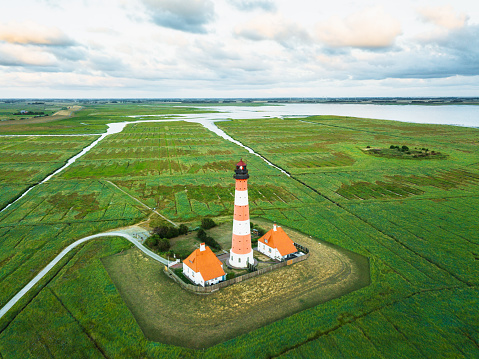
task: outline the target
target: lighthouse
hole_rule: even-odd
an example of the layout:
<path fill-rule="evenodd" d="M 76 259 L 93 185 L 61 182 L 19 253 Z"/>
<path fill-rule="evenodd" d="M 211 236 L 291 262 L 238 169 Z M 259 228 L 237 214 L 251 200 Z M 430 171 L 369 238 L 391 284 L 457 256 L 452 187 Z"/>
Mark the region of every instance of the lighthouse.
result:
<path fill-rule="evenodd" d="M 236 165 L 235 173 L 234 177 L 236 181 L 235 189 L 234 214 L 232 240 L 232 247 L 230 251 L 230 256 L 229 263 L 232 267 L 241 268 L 247 268 L 248 263 L 254 264 L 252 245 L 251 247 L 251 239 L 249 213 L 247 181 L 249 177 L 248 171 L 246 167 L 246 163 L 241 159 Z"/>

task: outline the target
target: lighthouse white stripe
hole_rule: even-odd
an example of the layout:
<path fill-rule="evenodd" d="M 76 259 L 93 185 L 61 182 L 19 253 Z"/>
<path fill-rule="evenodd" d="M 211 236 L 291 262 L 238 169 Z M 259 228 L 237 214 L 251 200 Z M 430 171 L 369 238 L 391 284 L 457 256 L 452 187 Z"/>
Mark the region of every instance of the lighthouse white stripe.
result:
<path fill-rule="evenodd" d="M 248 191 L 246 190 L 244 191 L 235 191 L 235 199 L 234 204 L 239 206 L 243 206 L 248 205 Z"/>
<path fill-rule="evenodd" d="M 240 221 L 234 220 L 233 223 L 233 234 L 240 235 L 245 235 L 250 234 L 250 221 L 249 219 L 244 221 Z"/>

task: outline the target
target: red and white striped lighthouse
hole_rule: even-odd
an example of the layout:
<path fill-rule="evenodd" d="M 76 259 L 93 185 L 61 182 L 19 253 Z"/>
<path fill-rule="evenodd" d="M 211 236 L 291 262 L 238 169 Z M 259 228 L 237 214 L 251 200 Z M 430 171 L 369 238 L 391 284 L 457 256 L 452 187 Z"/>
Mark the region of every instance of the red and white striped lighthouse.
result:
<path fill-rule="evenodd" d="M 246 167 L 246 163 L 241 160 L 237 163 L 234 177 L 236 180 L 235 192 L 234 211 L 232 242 L 232 247 L 230 251 L 230 257 L 229 264 L 234 267 L 241 268 L 247 268 L 248 263 L 254 264 L 253 252 L 251 244 L 251 239 L 249 213 L 247 181 L 249 177 L 248 171 Z"/>

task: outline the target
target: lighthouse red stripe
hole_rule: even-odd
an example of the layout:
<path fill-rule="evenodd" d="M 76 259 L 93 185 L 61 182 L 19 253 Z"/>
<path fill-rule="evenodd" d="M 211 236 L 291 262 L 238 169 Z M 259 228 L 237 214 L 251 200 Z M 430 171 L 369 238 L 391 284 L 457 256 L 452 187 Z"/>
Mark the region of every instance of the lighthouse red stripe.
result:
<path fill-rule="evenodd" d="M 234 210 L 234 220 L 240 221 L 244 221 L 249 219 L 249 205 L 243 206 L 239 206 L 235 205 Z"/>
<path fill-rule="evenodd" d="M 232 239 L 232 251 L 237 254 L 247 254 L 251 252 L 251 236 L 250 234 L 246 235 L 241 235 L 233 234 Z"/>
<path fill-rule="evenodd" d="M 245 179 L 243 180 L 236 180 L 235 190 L 238 191 L 243 191 L 247 190 L 247 180 Z"/>

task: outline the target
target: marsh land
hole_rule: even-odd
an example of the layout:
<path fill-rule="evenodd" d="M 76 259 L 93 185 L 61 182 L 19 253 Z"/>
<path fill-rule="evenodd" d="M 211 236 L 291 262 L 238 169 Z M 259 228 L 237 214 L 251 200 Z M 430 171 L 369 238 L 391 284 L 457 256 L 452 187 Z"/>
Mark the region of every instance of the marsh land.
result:
<path fill-rule="evenodd" d="M 479 356 L 478 274 L 479 246 L 479 129 L 326 115 L 288 118 L 262 118 L 260 106 L 246 118 L 215 123 L 221 130 L 284 170 L 284 174 L 244 148 L 215 134 L 198 122 L 185 122 L 177 115 L 208 116 L 208 108 L 162 104 L 82 103 L 82 108 L 70 117 L 55 121 L 1 125 L 0 133 L 32 136 L 0 137 L 0 209 L 0 303 L 1 307 L 67 245 L 84 236 L 144 221 L 161 219 L 131 197 L 137 198 L 170 220 L 196 227 L 204 216 L 223 217 L 232 216 L 234 196 L 231 169 L 238 157 L 247 161 L 251 175 L 249 196 L 251 216 L 276 222 L 318 240 L 352 251 L 370 259 L 371 285 L 332 300 L 299 307 L 295 314 L 246 328 L 237 337 L 216 339 L 209 349 L 199 350 L 149 340 L 145 335 L 105 267 L 106 258 L 142 261 L 123 238 L 94 240 L 75 249 L 0 320 L 0 358 L 87 357 L 236 357 L 251 358 L 316 356 L 329 357 L 388 357 L 467 358 Z M 106 137 L 82 157 L 44 183 L 36 185 L 107 130 L 109 123 L 137 120 L 136 115 L 164 115 L 170 122 L 134 123 Z M 393 144 L 430 149 L 448 155 L 440 160 L 420 160 L 368 155 L 362 150 L 368 146 L 387 149 Z M 161 300 L 162 291 L 151 287 L 151 299 L 145 298 L 147 307 Z M 174 321 L 169 311 L 156 311 L 160 321 Z M 151 282 L 151 276 L 138 273 L 138 281 Z M 5 209 L 31 186 L 36 186 L 29 193 Z M 5 108 L 1 111 L 16 111 L 20 108 Z M 73 106 L 62 102 L 57 107 Z M 63 135 L 56 137 L 32 135 Z"/>

